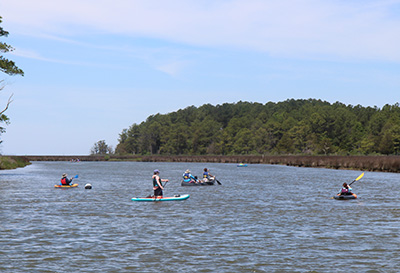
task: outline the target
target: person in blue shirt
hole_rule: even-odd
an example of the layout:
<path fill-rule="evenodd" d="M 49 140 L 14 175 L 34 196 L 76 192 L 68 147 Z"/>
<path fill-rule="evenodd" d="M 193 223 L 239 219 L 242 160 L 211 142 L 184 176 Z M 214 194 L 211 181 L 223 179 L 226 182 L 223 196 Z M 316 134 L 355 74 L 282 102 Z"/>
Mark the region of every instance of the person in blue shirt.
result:
<path fill-rule="evenodd" d="M 215 178 L 216 177 L 212 175 L 209 171 L 209 169 L 205 168 L 204 169 L 203 176 L 203 180 L 204 182 L 208 182 L 214 180 Z"/>
<path fill-rule="evenodd" d="M 200 182 L 197 178 L 192 175 L 189 169 L 187 169 L 183 175 L 183 181 L 189 183 L 198 183 Z"/>

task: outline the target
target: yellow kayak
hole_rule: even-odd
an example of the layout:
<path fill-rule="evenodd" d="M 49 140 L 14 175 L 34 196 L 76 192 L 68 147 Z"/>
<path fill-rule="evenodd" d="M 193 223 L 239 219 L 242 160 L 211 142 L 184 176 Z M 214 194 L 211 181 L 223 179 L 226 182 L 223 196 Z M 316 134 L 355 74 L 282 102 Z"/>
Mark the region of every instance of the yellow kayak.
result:
<path fill-rule="evenodd" d="M 55 188 L 73 188 L 78 186 L 78 184 L 74 184 L 70 185 L 54 185 Z"/>

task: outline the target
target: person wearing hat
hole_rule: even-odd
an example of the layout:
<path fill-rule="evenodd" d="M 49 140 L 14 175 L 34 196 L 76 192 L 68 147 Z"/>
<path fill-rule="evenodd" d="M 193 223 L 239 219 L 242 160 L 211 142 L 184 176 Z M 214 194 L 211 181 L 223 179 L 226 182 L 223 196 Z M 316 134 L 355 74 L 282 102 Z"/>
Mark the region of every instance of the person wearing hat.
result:
<path fill-rule="evenodd" d="M 162 179 L 159 177 L 159 173 L 160 173 L 158 169 L 155 169 L 152 177 L 153 181 L 154 198 L 158 197 L 162 198 L 163 196 L 163 191 L 162 191 L 164 188 L 161 182 L 166 182 L 170 181 L 167 179 Z"/>
<path fill-rule="evenodd" d="M 183 175 L 183 181 L 189 183 L 198 183 L 200 182 L 197 178 L 192 175 L 189 169 L 187 169 Z"/>
<path fill-rule="evenodd" d="M 65 172 L 62 176 L 61 181 L 61 185 L 71 185 L 71 183 L 73 179 L 74 178 L 68 179 L 68 178 L 66 173 Z"/>

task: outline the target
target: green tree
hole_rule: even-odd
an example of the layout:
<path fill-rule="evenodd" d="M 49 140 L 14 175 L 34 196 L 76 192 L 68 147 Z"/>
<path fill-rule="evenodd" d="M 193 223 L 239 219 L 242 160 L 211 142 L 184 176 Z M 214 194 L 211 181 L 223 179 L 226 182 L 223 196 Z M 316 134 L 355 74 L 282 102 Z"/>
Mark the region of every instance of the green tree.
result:
<path fill-rule="evenodd" d="M 15 49 L 11 46 L 3 42 L 0 42 L 0 71 L 6 74 L 11 76 L 15 75 L 19 75 L 24 76 L 24 72 L 16 66 L 14 62 L 4 57 L 3 55 L 10 52 L 14 50 Z M 10 104 L 12 101 L 12 95 L 11 95 L 8 100 L 5 107 L 0 112 L 0 123 L 4 123 L 7 124 L 9 123 L 9 119 L 4 113 L 8 108 Z M 6 31 L 0 26 L 0 37 L 7 37 L 9 33 L 10 32 Z M 0 80 L 0 91 L 4 89 L 4 85 L 1 84 L 5 81 L 4 80 Z M 0 134 L 4 132 L 6 130 L 2 127 L 0 127 Z M 0 15 L 0 23 L 2 23 L 2 18 Z"/>
<path fill-rule="evenodd" d="M 124 129 L 120 136 L 119 142 L 116 151 L 120 153 L 151 154 L 214 154 L 218 155 L 241 154 L 327 154 L 400 154 L 400 104 L 386 105 L 381 109 L 368 107 L 345 105 L 339 102 L 332 104 L 319 100 L 312 99 L 304 100 L 291 100 L 276 103 L 270 102 L 265 104 L 244 102 L 230 104 L 226 103 L 214 106 L 206 104 L 198 108 L 191 106 L 165 115 L 157 114 L 148 117 L 146 121 L 138 125 L 134 124 L 129 130 Z"/>
<path fill-rule="evenodd" d="M 93 146 L 91 150 L 91 154 L 94 155 L 98 155 L 113 154 L 113 150 L 112 147 L 107 145 L 105 141 L 106 140 L 101 140 L 97 142 L 93 145 Z"/>
<path fill-rule="evenodd" d="M 0 59 L 0 71 L 9 75 L 19 75 L 23 76 L 24 74 L 23 70 L 22 70 L 16 66 L 15 62 L 12 61 L 7 59 L 2 55 L 4 54 L 13 51 L 14 49 L 13 47 L 3 42 L 0 42 L 0 54 L 1 52 Z M 0 37 L 7 37 L 9 33 L 10 32 L 6 31 L 0 26 Z M 2 23 L 2 18 L 0 15 L 0 23 Z"/>

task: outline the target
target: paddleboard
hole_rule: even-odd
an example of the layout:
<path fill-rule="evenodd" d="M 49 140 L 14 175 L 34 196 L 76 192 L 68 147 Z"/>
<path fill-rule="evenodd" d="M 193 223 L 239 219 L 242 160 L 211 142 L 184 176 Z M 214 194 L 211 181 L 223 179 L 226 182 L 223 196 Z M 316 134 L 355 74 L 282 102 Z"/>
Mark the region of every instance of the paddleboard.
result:
<path fill-rule="evenodd" d="M 70 185 L 54 185 L 55 188 L 73 188 L 78 186 L 78 184 L 74 184 Z"/>
<path fill-rule="evenodd" d="M 188 199 L 190 196 L 189 194 L 185 194 L 183 195 L 176 195 L 172 197 L 164 197 L 160 198 L 148 197 L 135 197 L 131 199 L 132 201 L 149 202 L 169 201 L 179 201 Z"/>

